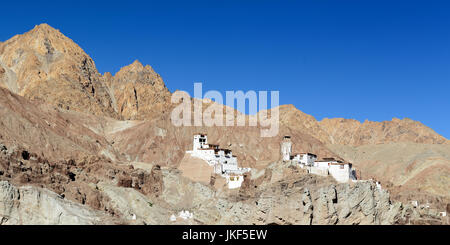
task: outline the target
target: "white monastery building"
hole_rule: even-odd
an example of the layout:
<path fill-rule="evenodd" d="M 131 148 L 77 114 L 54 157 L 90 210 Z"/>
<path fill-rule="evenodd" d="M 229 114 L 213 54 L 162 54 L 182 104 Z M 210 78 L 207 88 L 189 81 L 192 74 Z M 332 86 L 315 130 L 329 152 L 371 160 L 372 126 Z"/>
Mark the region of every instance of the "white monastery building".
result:
<path fill-rule="evenodd" d="M 324 158 L 317 161 L 317 155 L 310 153 L 298 153 L 291 155 L 292 149 L 292 144 L 290 136 L 284 136 L 281 145 L 281 153 L 283 162 L 290 161 L 295 163 L 302 168 L 306 168 L 309 173 L 325 176 L 331 175 L 335 180 L 342 183 L 346 183 L 350 180 L 356 180 L 356 176 L 351 163 L 345 163 L 339 160 L 332 158 Z"/>
<path fill-rule="evenodd" d="M 250 168 L 242 168 L 238 167 L 237 157 L 233 155 L 231 150 L 227 149 L 220 149 L 219 145 L 209 144 L 208 143 L 207 135 L 198 133 L 194 135 L 193 142 L 193 147 L 192 151 L 186 151 L 193 156 L 202 159 L 207 162 L 209 166 L 213 166 L 215 174 L 219 174 L 226 179 L 229 189 L 239 188 L 243 182 L 244 178 L 243 174 L 250 171 Z"/>
<path fill-rule="evenodd" d="M 193 213 L 190 212 L 186 210 L 183 210 L 178 213 L 178 217 L 184 220 L 191 219 L 193 219 Z M 176 214 L 172 214 L 170 217 L 170 221 L 175 222 L 177 220 L 177 216 L 174 215 Z"/>
<path fill-rule="evenodd" d="M 291 160 L 300 163 L 300 164 L 302 168 L 305 166 L 312 166 L 316 160 L 317 158 L 318 157 L 314 154 L 310 153 L 296 153 L 291 156 Z"/>

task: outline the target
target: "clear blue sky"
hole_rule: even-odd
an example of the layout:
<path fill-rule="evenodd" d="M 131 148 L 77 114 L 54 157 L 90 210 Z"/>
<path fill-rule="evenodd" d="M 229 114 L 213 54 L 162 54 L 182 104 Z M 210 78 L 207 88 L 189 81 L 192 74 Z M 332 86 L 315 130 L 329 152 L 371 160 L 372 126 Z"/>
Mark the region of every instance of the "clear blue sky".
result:
<path fill-rule="evenodd" d="M 204 90 L 280 90 L 280 104 L 291 104 L 320 120 L 325 117 L 339 117 L 378 121 L 390 120 L 394 117 L 417 119 L 449 139 L 450 131 L 450 1 L 263 1 L 218 1 L 100 2 L 91 1 L 55 2 L 2 2 L 0 19 L 1 23 L 0 40 L 4 41 L 15 34 L 27 31 L 37 24 L 45 22 L 58 29 L 78 43 L 94 60 L 100 72 L 117 72 L 119 68 L 139 59 L 142 63 L 151 65 L 160 74 L 171 91 L 178 89 L 192 92 L 194 82 L 203 82 Z"/>

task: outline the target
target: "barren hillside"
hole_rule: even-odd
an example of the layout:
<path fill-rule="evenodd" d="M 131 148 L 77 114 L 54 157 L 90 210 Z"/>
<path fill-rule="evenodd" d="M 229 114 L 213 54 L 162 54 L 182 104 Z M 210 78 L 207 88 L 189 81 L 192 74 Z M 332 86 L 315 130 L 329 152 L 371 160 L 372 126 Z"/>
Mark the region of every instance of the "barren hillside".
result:
<path fill-rule="evenodd" d="M 391 144 L 366 145 L 355 147 L 339 145 L 326 145 L 332 150 L 343 157 L 355 163 L 356 167 L 361 170 L 362 177 L 367 179 L 370 178 L 380 180 L 382 184 L 390 189 L 394 197 L 400 200 L 405 201 L 418 200 L 424 204 L 428 202 L 436 204 L 445 210 L 445 207 L 450 200 L 450 145 L 446 144 L 429 144 L 407 143 L 389 143 Z"/>

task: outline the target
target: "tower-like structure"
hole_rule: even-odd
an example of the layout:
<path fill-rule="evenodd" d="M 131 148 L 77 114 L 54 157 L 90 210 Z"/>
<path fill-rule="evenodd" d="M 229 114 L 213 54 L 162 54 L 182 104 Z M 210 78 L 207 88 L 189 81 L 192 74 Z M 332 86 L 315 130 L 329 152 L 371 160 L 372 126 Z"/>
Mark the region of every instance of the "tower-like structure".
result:
<path fill-rule="evenodd" d="M 283 161 L 287 161 L 290 160 L 291 153 L 292 149 L 292 145 L 291 138 L 290 136 L 284 136 L 281 145 L 281 153 L 282 159 Z"/>
<path fill-rule="evenodd" d="M 196 134 L 194 135 L 193 146 L 193 151 L 197 151 L 198 149 L 207 148 L 206 146 L 208 145 L 207 139 L 207 135 L 205 134 Z"/>

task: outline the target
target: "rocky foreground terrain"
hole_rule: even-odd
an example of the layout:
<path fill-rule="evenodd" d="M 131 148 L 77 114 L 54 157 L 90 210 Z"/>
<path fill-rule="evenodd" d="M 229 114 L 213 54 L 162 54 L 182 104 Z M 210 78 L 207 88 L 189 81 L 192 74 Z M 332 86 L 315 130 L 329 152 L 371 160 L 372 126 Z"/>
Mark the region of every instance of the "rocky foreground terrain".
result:
<path fill-rule="evenodd" d="M 319 121 L 290 105 L 280 106 L 280 137 L 260 138 L 260 127 L 174 127 L 170 121 L 170 112 L 175 105 L 170 103 L 171 94 L 158 74 L 149 66 L 136 61 L 113 75 L 109 73 L 101 74 L 97 71 L 94 61 L 74 42 L 55 29 L 44 23 L 24 34 L 15 36 L 0 45 L 0 224 L 448 224 L 448 217 L 440 217 L 439 212 L 450 211 L 450 145 L 449 141 L 421 123 L 408 119 L 396 119 L 386 122 L 361 122 L 345 119 L 326 119 Z M 205 131 L 211 141 L 233 150 L 242 166 L 254 168 L 239 190 L 227 190 L 218 176 L 211 176 L 210 181 L 194 181 L 185 177 L 185 151 L 192 147 L 192 134 Z M 380 180 L 384 190 L 378 190 L 372 180 L 339 185 L 331 178 L 309 175 L 302 170 L 279 161 L 280 143 L 283 135 L 291 135 L 295 152 L 313 152 L 322 157 L 333 157 L 352 162 L 364 179 Z M 169 219 L 183 210 L 193 213 L 193 219 Z M 415 207 L 410 204 L 417 199 L 421 205 Z M 203 101 L 205 108 L 212 102 Z"/>

